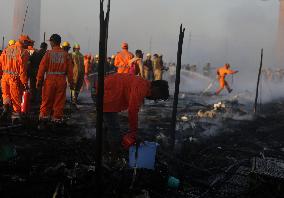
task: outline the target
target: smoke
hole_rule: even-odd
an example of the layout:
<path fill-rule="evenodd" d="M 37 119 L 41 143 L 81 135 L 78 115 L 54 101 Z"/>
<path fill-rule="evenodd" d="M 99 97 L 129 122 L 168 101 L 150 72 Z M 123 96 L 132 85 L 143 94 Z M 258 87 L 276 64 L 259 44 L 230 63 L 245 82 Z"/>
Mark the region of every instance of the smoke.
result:
<path fill-rule="evenodd" d="M 243 74 L 246 72 L 241 72 L 234 75 L 229 75 L 226 79 L 233 91 L 230 95 L 225 88 L 218 97 L 213 96 L 215 92 L 219 87 L 219 82 L 213 77 L 206 77 L 199 73 L 192 72 L 181 70 L 180 92 L 193 93 L 199 96 L 211 94 L 210 102 L 208 98 L 206 99 L 209 103 L 214 103 L 223 100 L 237 100 L 241 103 L 246 104 L 250 104 L 254 103 L 256 91 L 258 72 L 248 75 L 240 75 Z M 281 91 L 284 85 L 284 81 L 275 79 L 271 81 L 266 79 L 262 73 L 259 88 L 259 103 L 266 103 L 278 99 L 283 98 L 284 95 L 282 91 Z M 168 73 L 164 73 L 164 78 L 170 81 L 171 95 L 174 91 L 174 81 L 170 77 Z"/>

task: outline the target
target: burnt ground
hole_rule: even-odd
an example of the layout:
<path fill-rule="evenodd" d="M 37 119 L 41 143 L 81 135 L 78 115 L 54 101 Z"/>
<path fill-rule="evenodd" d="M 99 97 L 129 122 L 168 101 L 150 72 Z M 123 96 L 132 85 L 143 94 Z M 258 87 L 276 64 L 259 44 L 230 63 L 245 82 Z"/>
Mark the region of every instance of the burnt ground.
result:
<path fill-rule="evenodd" d="M 240 104 L 236 104 L 236 108 L 230 108 L 219 111 L 215 118 L 199 118 L 195 116 L 200 109 L 210 109 L 212 104 L 207 104 L 189 95 L 180 100 L 175 150 L 169 149 L 168 145 L 169 129 L 171 118 L 171 101 L 160 103 L 154 103 L 146 102 L 140 113 L 139 138 L 143 140 L 152 140 L 160 143 L 157 156 L 155 171 L 143 170 L 138 170 L 134 184 L 132 184 L 133 172 L 127 165 L 128 155 L 126 151 L 118 156 L 111 156 L 106 152 L 104 156 L 104 197 L 224 197 L 284 197 L 283 181 L 284 177 L 284 109 L 282 100 L 276 101 L 263 105 L 261 113 L 255 117 L 251 116 L 246 108 Z M 60 127 L 50 126 L 49 130 L 41 131 L 36 130 L 36 114 L 27 116 L 24 125 L 7 128 L 7 123 L 1 123 L 0 134 L 1 156 L 0 167 L 0 197 L 10 198 L 22 197 L 94 197 L 96 192 L 95 177 L 96 173 L 94 160 L 95 156 L 95 106 L 89 101 L 82 100 L 79 110 L 70 110 L 70 106 L 66 104 L 66 113 L 67 125 Z M 181 183 L 179 189 L 172 189 L 167 186 L 167 180 L 170 175 L 180 179 Z M 122 128 L 127 129 L 127 114 L 122 112 L 121 117 Z M 188 117 L 182 120 L 180 116 Z M 236 119 L 235 114 L 240 115 Z"/>

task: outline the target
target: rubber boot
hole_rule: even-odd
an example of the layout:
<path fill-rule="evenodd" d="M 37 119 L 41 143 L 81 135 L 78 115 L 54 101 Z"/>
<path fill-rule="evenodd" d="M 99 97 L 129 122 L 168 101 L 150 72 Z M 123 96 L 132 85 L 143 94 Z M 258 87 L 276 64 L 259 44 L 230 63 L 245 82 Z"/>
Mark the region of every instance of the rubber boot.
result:
<path fill-rule="evenodd" d="M 77 101 L 78 93 L 77 95 L 75 90 L 71 90 L 71 100 L 72 108 L 76 110 L 78 110 Z"/>

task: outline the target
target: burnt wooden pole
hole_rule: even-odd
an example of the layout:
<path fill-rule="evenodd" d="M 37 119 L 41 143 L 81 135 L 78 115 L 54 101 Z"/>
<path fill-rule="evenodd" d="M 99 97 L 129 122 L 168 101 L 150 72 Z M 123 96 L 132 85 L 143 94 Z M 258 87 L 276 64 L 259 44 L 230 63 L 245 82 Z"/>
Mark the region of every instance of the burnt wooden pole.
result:
<path fill-rule="evenodd" d="M 259 87 L 260 79 L 262 70 L 263 62 L 263 49 L 261 49 L 261 57 L 259 70 L 257 83 L 256 92 L 254 107 L 254 112 L 256 115 L 257 111 L 258 97 Z"/>
<path fill-rule="evenodd" d="M 5 37 L 3 35 L 2 40 L 2 50 L 4 50 L 4 49 L 5 45 L 4 47 L 5 43 Z"/>
<path fill-rule="evenodd" d="M 42 41 L 46 42 L 46 32 L 44 32 L 44 40 Z"/>
<path fill-rule="evenodd" d="M 108 27 L 110 7 L 110 0 L 108 0 L 108 6 L 106 16 L 105 18 L 104 7 L 104 0 L 100 0 L 100 33 L 99 50 L 99 54 L 100 60 L 99 58 L 98 75 L 97 100 L 96 108 L 97 112 L 96 125 L 96 158 L 95 156 L 96 164 L 96 181 L 97 197 L 102 197 L 103 193 L 103 182 L 102 171 L 103 173 L 102 166 L 103 141 L 103 109 L 104 87 L 104 65 L 106 64 L 107 50 L 107 43 Z"/>
<path fill-rule="evenodd" d="M 173 105 L 172 117 L 171 130 L 171 147 L 174 148 L 175 144 L 176 125 L 176 120 L 178 101 L 179 92 L 180 78 L 181 65 L 182 49 L 184 36 L 185 28 L 184 29 L 181 23 L 180 30 L 179 39 L 178 43 L 177 60 L 176 72 L 175 89 Z"/>
<path fill-rule="evenodd" d="M 21 33 L 22 35 L 24 33 L 24 29 L 27 16 L 29 7 L 29 5 L 28 3 L 26 9 L 24 19 L 22 26 Z"/>

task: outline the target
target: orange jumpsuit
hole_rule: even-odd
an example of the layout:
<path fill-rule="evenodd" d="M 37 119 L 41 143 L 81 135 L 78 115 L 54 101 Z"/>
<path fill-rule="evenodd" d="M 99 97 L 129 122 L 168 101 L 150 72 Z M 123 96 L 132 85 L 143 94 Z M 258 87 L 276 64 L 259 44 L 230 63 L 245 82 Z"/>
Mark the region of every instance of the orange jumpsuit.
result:
<path fill-rule="evenodd" d="M 143 79 L 140 77 L 129 74 L 114 74 L 106 77 L 105 76 L 104 99 L 104 112 L 120 112 L 128 109 L 128 119 L 130 132 L 136 133 L 138 128 L 138 113 L 141 106 L 144 100 L 144 98 L 150 95 L 151 85 L 150 81 Z"/>
<path fill-rule="evenodd" d="M 129 61 L 134 57 L 134 55 L 126 49 L 124 49 L 116 55 L 114 63 L 114 66 L 118 68 L 117 71 L 117 73 L 129 73 L 129 69 L 130 69 L 129 65 Z"/>
<path fill-rule="evenodd" d="M 3 76 L 1 82 L 2 89 L 3 105 L 13 105 L 13 110 L 16 115 L 19 115 L 21 111 L 21 105 L 23 86 L 28 84 L 27 71 L 27 65 L 29 58 L 28 51 L 23 48 L 19 42 L 17 44 L 10 46 L 5 49 L 1 55 L 0 60 L 0 72 Z"/>
<path fill-rule="evenodd" d="M 225 66 L 218 68 L 217 72 L 219 79 L 220 88 L 223 88 L 221 89 L 225 88 L 226 84 L 227 86 L 228 84 L 225 79 L 226 75 L 231 74 L 235 74 L 236 72 L 236 71 L 225 68 L 227 67 Z"/>
<path fill-rule="evenodd" d="M 59 47 L 55 47 L 51 50 L 47 51 L 40 64 L 39 69 L 37 76 L 37 87 L 40 85 L 44 78 L 45 73 L 47 75 L 43 84 L 42 97 L 42 103 L 40 109 L 40 119 L 47 119 L 51 114 L 53 121 L 60 121 L 63 117 L 63 112 L 66 100 L 66 89 L 67 85 L 66 80 L 66 76 L 67 74 L 69 84 L 73 87 L 73 70 L 71 57 L 64 50 Z"/>
<path fill-rule="evenodd" d="M 88 91 L 89 90 L 90 84 L 90 82 L 88 76 L 90 73 L 91 69 L 91 65 L 90 60 L 91 62 L 91 56 L 85 55 L 84 58 L 84 77 L 85 87 Z"/>

